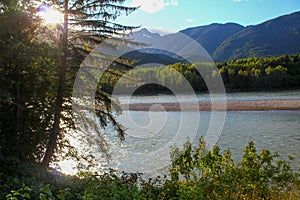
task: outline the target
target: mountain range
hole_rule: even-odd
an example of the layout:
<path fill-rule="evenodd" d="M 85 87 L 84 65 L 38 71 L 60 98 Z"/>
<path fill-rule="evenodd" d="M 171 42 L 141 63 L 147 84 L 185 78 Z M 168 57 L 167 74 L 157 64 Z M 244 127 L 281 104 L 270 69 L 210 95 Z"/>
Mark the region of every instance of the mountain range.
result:
<path fill-rule="evenodd" d="M 267 21 L 257 25 L 253 25 L 245 27 L 241 25 L 234 23 L 219 24 L 215 23 L 209 25 L 194 27 L 182 30 L 177 33 L 162 36 L 157 33 L 153 33 L 144 28 L 131 34 L 129 38 L 137 42 L 144 43 L 150 45 L 156 42 L 164 42 L 164 40 L 169 40 L 168 43 L 176 44 L 179 41 L 170 41 L 171 36 L 183 33 L 199 43 L 211 56 L 216 61 L 228 61 L 232 59 L 246 58 L 256 56 L 267 57 L 288 54 L 300 53 L 300 12 L 296 12 L 291 14 L 281 16 Z M 169 58 L 170 64 L 178 60 L 174 55 L 159 51 L 159 50 L 148 49 L 143 51 L 143 53 L 154 54 L 163 54 L 170 57 L 173 57 L 174 59 Z M 152 58 L 149 58 L 148 61 L 156 57 L 152 55 Z M 145 54 L 143 58 L 145 60 Z"/>

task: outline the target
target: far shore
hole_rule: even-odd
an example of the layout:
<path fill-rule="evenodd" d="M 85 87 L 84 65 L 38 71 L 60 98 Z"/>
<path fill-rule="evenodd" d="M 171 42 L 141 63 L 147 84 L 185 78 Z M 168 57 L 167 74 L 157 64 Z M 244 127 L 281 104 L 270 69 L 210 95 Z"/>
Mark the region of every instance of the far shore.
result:
<path fill-rule="evenodd" d="M 298 100 L 252 100 L 238 101 L 218 102 L 192 102 L 172 103 L 148 103 L 126 104 L 121 104 L 122 110 L 141 111 L 157 111 L 180 112 L 187 112 L 210 111 L 255 111 L 278 110 L 300 110 L 300 99 Z"/>

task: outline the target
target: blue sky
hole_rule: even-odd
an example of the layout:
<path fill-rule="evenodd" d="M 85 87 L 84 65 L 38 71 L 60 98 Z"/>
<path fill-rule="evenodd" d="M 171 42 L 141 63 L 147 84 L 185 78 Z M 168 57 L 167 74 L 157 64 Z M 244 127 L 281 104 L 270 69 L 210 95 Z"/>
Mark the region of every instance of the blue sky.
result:
<path fill-rule="evenodd" d="M 123 4 L 134 6 L 141 5 L 140 9 L 127 17 L 121 16 L 118 20 L 118 22 L 128 25 L 141 25 L 142 27 L 149 28 L 152 30 L 160 30 L 174 32 L 190 27 L 206 25 L 213 23 L 219 23 L 234 22 L 245 26 L 250 25 L 254 25 L 281 15 L 288 14 L 296 11 L 300 11 L 300 0 L 128 0 Z"/>

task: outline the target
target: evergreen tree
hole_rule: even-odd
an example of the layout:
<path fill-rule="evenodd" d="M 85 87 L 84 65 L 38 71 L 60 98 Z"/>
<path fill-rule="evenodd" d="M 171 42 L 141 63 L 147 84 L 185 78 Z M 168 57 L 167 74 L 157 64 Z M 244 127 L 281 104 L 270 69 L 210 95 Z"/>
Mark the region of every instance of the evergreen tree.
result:
<path fill-rule="evenodd" d="M 50 130 L 52 122 L 54 91 L 51 90 L 54 83 L 52 77 L 56 75 L 56 59 L 57 55 L 55 50 L 47 44 L 39 41 L 37 35 L 38 33 L 39 21 L 33 18 L 30 12 L 31 4 L 20 3 L 19 1 L 0 1 L 0 8 L 0 79 L 1 83 L 0 88 L 0 153 L 4 158 L 14 157 L 22 161 L 27 160 L 33 161 L 41 159 Z"/>
<path fill-rule="evenodd" d="M 131 30 L 136 27 L 119 25 L 113 21 L 122 14 L 129 14 L 136 9 L 122 6 L 123 0 L 90 0 L 40 1 L 40 5 L 36 5 L 38 1 L 0 0 L 0 78 L 1 82 L 0 91 L 0 157 L 13 157 L 23 160 L 41 162 L 44 167 L 48 167 L 50 162 L 55 159 L 55 155 L 78 156 L 77 152 L 70 145 L 65 135 L 74 129 L 74 117 L 72 111 L 71 96 L 73 84 L 78 68 L 89 52 L 105 39 L 122 34 L 127 30 Z M 55 28 L 41 24 L 41 20 L 37 16 L 39 11 L 37 7 L 43 4 L 60 10 L 64 16 L 63 24 L 57 24 Z M 109 120 L 123 136 L 122 129 L 115 120 L 110 109 L 111 98 L 108 94 L 97 90 L 97 102 L 103 102 L 104 106 L 97 113 L 101 125 L 105 126 Z M 92 138 L 105 153 L 107 149 L 105 142 L 99 138 Z M 93 122 L 87 121 L 93 127 Z"/>
<path fill-rule="evenodd" d="M 123 13 L 127 15 L 134 11 L 136 8 L 122 6 L 123 0 L 66 0 L 62 1 L 54 0 L 46 2 L 50 5 L 61 11 L 65 17 L 61 28 L 62 32 L 60 46 L 62 53 L 60 64 L 59 78 L 55 110 L 52 133 L 49 137 L 49 139 L 44 157 L 41 164 L 45 167 L 48 167 L 58 146 L 58 139 L 62 134 L 61 121 L 63 117 L 62 113 L 65 105 L 71 105 L 65 101 L 70 101 L 70 91 L 67 87 L 66 79 L 69 70 L 78 69 L 79 65 L 88 54 L 94 48 L 106 38 L 115 36 L 124 33 L 124 31 L 131 30 L 136 27 L 130 26 L 126 26 L 112 22 Z M 98 112 L 97 113 L 103 126 L 107 124 L 107 120 L 112 122 L 121 133 L 122 133 L 121 129 L 112 116 L 109 105 L 105 103 L 106 106 L 101 109 L 104 109 Z M 101 92 L 97 92 L 97 96 L 98 100 L 110 102 L 110 98 L 108 94 Z M 66 108 L 66 110 L 70 110 L 70 108 Z"/>

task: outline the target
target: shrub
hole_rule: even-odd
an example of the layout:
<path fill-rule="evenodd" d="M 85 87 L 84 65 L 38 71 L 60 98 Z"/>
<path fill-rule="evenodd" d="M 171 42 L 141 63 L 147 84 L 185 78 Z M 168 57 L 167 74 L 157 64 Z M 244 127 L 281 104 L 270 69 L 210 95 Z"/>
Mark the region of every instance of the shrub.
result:
<path fill-rule="evenodd" d="M 298 190 L 299 174 L 294 172 L 290 165 L 290 159 L 287 161 L 277 159 L 279 154 L 273 154 L 268 150 L 262 150 L 259 154 L 252 141 L 244 148 L 244 154 L 240 163 L 235 164 L 231 157 L 231 152 L 227 149 L 222 155 L 218 146 L 213 147 L 211 151 L 207 152 L 203 139 L 201 139 L 198 147 L 192 148 L 188 141 L 182 150 L 175 148 L 171 154 L 172 160 L 172 166 L 170 173 L 172 178 L 171 183 L 168 183 L 170 194 L 168 195 L 176 194 L 176 198 L 181 199 L 268 199 L 275 198 L 274 194 L 276 193 L 276 198 L 291 193 L 298 194 L 295 199 L 299 198 Z"/>

